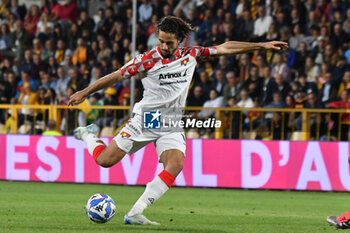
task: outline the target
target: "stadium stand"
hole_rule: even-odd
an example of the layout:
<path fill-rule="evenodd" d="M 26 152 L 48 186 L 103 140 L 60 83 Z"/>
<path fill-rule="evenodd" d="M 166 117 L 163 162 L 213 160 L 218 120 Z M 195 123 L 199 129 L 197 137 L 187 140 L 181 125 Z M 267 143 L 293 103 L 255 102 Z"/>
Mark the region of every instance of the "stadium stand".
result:
<path fill-rule="evenodd" d="M 188 106 L 201 107 L 205 104 L 217 108 L 209 112 L 224 122 L 220 132 L 215 131 L 188 133 L 193 137 L 228 138 L 255 138 L 257 128 L 263 124 L 269 132 L 266 139 L 287 139 L 348 140 L 349 131 L 350 87 L 350 10 L 348 1 L 335 0 L 327 1 L 276 0 L 272 1 L 255 0 L 251 1 L 215 0 L 191 1 L 139 0 L 136 45 L 138 55 L 157 45 L 156 32 L 158 20 L 167 15 L 179 16 L 197 28 L 197 32 L 190 35 L 183 41 L 182 46 L 200 45 L 205 46 L 220 44 L 228 40 L 255 41 L 281 40 L 289 42 L 290 50 L 283 53 L 269 51 L 218 58 L 200 64 L 194 75 L 188 98 Z M 21 1 L 2 0 L 0 4 L 0 121 L 3 133 L 14 132 L 40 134 L 44 126 L 36 127 L 40 122 L 47 123 L 50 118 L 56 120 L 58 129 L 65 135 L 70 134 L 75 126 L 96 122 L 108 136 L 126 121 L 130 89 L 128 82 L 117 84 L 91 97 L 85 105 L 72 111 L 56 106 L 65 105 L 71 94 L 84 88 L 97 79 L 119 68 L 131 58 L 131 28 L 132 0 L 59 1 L 53 0 L 34 1 L 34 5 L 20 5 Z M 136 76 L 136 101 L 140 100 L 143 90 L 140 76 Z M 38 106 L 35 110 L 22 107 L 29 103 Z M 210 99 L 209 94 L 213 88 L 218 94 Z M 123 108 L 100 108 L 100 106 L 117 106 Z M 255 108 L 250 111 L 240 108 Z M 101 8 L 90 6 L 95 3 Z M 200 112 L 201 108 L 190 111 Z M 16 107 L 12 104 L 21 104 Z"/>

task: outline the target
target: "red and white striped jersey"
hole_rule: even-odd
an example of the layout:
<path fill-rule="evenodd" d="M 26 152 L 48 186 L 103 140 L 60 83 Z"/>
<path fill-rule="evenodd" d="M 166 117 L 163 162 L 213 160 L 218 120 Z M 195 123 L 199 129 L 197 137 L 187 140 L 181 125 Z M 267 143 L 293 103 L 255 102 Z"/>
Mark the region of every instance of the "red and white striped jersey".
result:
<path fill-rule="evenodd" d="M 144 91 L 142 100 L 134 106 L 133 112 L 142 115 L 142 109 L 155 110 L 162 108 L 180 108 L 185 106 L 187 94 L 196 65 L 199 62 L 209 59 L 209 57 L 217 54 L 217 49 L 214 47 L 191 47 L 179 48 L 173 58 L 163 58 L 158 47 L 137 56 L 122 67 L 121 71 L 123 78 L 129 78 L 139 73 L 144 73 L 147 75 L 141 80 L 144 87 Z"/>

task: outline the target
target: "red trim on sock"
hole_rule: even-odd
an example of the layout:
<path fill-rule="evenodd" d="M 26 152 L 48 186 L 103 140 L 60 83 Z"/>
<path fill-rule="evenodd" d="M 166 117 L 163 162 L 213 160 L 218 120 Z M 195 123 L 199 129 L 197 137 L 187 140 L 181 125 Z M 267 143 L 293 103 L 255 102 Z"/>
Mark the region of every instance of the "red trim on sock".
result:
<path fill-rule="evenodd" d="M 169 188 L 171 187 L 175 180 L 175 177 L 167 171 L 165 170 L 163 170 L 158 176 L 160 177 L 162 181 L 164 181 Z"/>
<path fill-rule="evenodd" d="M 93 152 L 93 158 L 95 161 L 95 163 L 97 158 L 100 154 L 106 147 L 105 145 L 99 145 L 96 147 L 95 148 Z"/>

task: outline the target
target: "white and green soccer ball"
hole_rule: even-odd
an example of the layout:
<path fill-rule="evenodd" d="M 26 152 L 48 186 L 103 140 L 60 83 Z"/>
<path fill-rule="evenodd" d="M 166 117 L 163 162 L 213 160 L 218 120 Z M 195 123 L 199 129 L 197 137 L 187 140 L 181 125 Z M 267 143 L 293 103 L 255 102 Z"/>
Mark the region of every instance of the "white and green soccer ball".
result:
<path fill-rule="evenodd" d="M 99 193 L 91 196 L 87 202 L 85 208 L 86 213 L 89 218 L 93 221 L 97 223 L 104 223 L 110 221 L 113 217 L 115 215 L 116 209 L 115 203 L 111 197 L 106 194 Z"/>

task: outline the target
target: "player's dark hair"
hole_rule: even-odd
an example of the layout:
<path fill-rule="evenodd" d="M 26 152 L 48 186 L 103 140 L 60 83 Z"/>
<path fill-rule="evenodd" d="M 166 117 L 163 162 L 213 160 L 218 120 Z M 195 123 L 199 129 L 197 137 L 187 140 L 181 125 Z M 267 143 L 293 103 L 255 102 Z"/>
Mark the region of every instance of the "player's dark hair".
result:
<path fill-rule="evenodd" d="M 157 34 L 161 31 L 165 32 L 166 33 L 170 33 L 175 34 L 176 38 L 181 42 L 190 32 L 195 31 L 195 30 L 191 25 L 180 18 L 173 16 L 167 16 L 163 18 L 162 18 L 158 26 L 157 30 Z"/>

